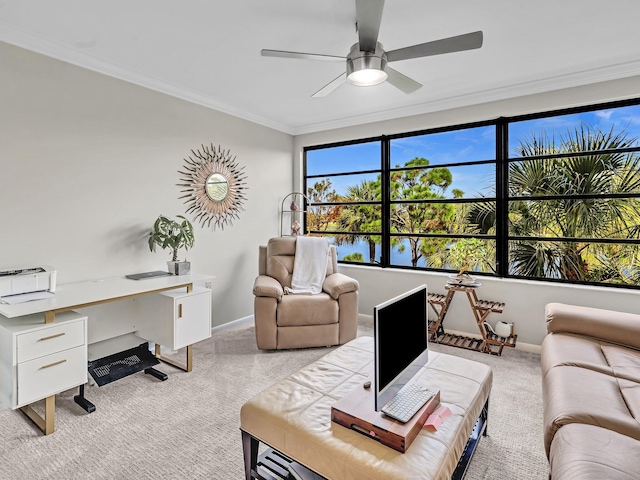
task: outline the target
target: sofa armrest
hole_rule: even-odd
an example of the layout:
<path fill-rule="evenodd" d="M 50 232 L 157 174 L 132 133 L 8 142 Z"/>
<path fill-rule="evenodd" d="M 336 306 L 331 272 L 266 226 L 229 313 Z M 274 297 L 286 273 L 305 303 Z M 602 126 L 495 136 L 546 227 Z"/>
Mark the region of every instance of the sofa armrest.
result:
<path fill-rule="evenodd" d="M 260 275 L 254 280 L 253 295 L 260 297 L 270 297 L 275 298 L 279 301 L 281 300 L 284 292 L 282 286 L 275 278 L 265 275 Z"/>
<path fill-rule="evenodd" d="M 572 333 L 600 339 L 614 343 L 640 349 L 640 315 L 595 308 L 557 303 L 548 303 L 545 308 L 548 333 Z"/>
<path fill-rule="evenodd" d="M 358 291 L 359 285 L 358 281 L 341 273 L 335 273 L 326 277 L 322 286 L 322 290 L 333 298 L 337 300 L 341 294 Z"/>

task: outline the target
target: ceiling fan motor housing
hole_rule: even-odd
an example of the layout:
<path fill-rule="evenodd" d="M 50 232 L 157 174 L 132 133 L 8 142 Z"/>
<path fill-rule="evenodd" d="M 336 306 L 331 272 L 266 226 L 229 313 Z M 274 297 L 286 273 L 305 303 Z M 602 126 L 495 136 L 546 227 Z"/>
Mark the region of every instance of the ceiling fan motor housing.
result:
<path fill-rule="evenodd" d="M 376 85 L 383 82 L 387 79 L 387 58 L 381 43 L 377 42 L 375 52 L 369 52 L 361 51 L 359 43 L 355 43 L 351 48 L 347 58 L 347 80 L 352 84 L 360 86 L 369 86 Z"/>

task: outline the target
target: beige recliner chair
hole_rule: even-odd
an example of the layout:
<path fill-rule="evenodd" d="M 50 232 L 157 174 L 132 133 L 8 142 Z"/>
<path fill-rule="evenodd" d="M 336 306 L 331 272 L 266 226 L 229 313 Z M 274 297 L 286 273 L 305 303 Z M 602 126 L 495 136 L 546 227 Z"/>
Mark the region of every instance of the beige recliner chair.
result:
<path fill-rule="evenodd" d="M 285 287 L 291 287 L 296 248 L 296 237 L 284 237 L 270 239 L 267 245 L 259 247 L 259 274 L 255 281 L 253 291 L 255 298 L 254 305 L 256 337 L 258 349 L 283 349 L 338 345 L 356 338 L 358 313 L 358 282 L 354 279 L 337 272 L 337 260 L 335 247 L 331 246 L 327 260 L 327 270 L 321 293 L 312 295 L 306 294 L 285 294 Z"/>

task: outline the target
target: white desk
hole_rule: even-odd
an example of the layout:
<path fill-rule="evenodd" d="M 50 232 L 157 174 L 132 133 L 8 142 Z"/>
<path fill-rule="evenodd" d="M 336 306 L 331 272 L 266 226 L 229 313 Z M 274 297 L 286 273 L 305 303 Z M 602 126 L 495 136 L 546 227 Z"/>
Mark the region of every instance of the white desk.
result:
<path fill-rule="evenodd" d="M 133 280 L 119 277 L 57 286 L 55 297 L 12 305 L 0 304 L 0 408 L 20 408 L 47 435 L 54 432 L 55 394 L 75 386 L 85 385 L 87 378 L 87 345 L 131 332 L 156 344 L 156 357 L 189 372 L 192 368 L 192 344 L 209 337 L 211 333 L 211 291 L 207 288 L 194 288 L 194 283 L 210 283 L 215 277 L 208 275 L 193 274 Z M 187 347 L 187 362 L 183 365 L 162 357 L 160 353 L 161 344 L 173 349 Z M 30 406 L 33 402 L 45 399 L 45 415 L 41 418 Z M 45 386 L 35 390 L 28 387 L 37 382 L 34 372 L 39 372 L 40 378 L 48 378 Z M 125 324 L 114 315 L 110 318 L 110 314 L 124 308 L 129 314 Z"/>

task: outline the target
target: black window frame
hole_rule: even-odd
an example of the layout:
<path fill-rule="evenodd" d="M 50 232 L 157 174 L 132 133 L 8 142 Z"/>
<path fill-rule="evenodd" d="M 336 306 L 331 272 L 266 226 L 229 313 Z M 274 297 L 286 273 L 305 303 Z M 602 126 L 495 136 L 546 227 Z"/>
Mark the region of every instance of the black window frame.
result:
<path fill-rule="evenodd" d="M 389 135 L 383 135 L 353 140 L 303 147 L 303 189 L 307 191 L 309 179 L 367 173 L 380 173 L 382 197 L 380 202 L 368 202 L 381 204 L 382 217 L 380 261 L 363 263 L 342 261 L 339 263 L 423 271 L 450 272 L 453 270 L 427 267 L 417 267 L 391 264 L 389 256 L 391 251 L 390 239 L 394 236 L 408 237 L 406 233 L 402 234 L 390 232 L 390 208 L 394 201 L 389 198 L 390 174 L 394 171 L 408 169 L 391 167 L 391 144 L 392 140 L 472 128 L 491 126 L 495 126 L 495 158 L 462 163 L 435 164 L 425 168 L 454 167 L 465 165 L 495 163 L 495 197 L 483 197 L 449 198 L 422 200 L 423 203 L 471 203 L 480 201 L 495 202 L 496 220 L 495 235 L 435 234 L 413 234 L 409 236 L 455 238 L 474 237 L 482 239 L 496 240 L 495 273 L 474 272 L 474 274 L 499 278 L 512 278 L 532 281 L 553 282 L 609 287 L 640 289 L 640 285 L 611 283 L 542 277 L 520 276 L 509 272 L 509 243 L 514 240 L 533 240 L 537 237 L 519 237 L 510 233 L 509 224 L 509 206 L 511 202 L 536 198 L 527 196 L 511 197 L 509 190 L 509 166 L 514 162 L 546 157 L 523 157 L 511 156 L 509 149 L 509 126 L 514 123 L 529 120 L 544 119 L 582 113 L 640 105 L 640 98 L 635 98 L 527 114 L 445 126 Z M 380 170 L 355 171 L 307 175 L 307 153 L 310 151 L 371 142 L 380 142 Z M 569 238 L 564 240 L 640 245 L 640 240 L 624 238 L 612 239 Z M 615 150 L 621 153 L 628 152 L 640 154 L 640 141 L 637 147 Z M 308 230 L 305 222 L 304 233 L 324 235 L 337 233 L 333 232 Z M 636 194 L 624 194 L 625 198 L 640 198 L 640 192 Z M 315 204 L 310 202 L 307 208 L 322 205 L 337 205 L 337 203 Z M 618 194 L 598 195 L 598 198 L 613 198 Z M 575 157 L 595 152 L 575 152 Z M 565 199 L 581 197 L 579 196 L 566 196 Z M 556 237 L 555 241 L 562 241 L 562 237 Z M 341 205 L 357 203 L 348 202 Z M 557 154 L 564 157 L 568 154 Z"/>

